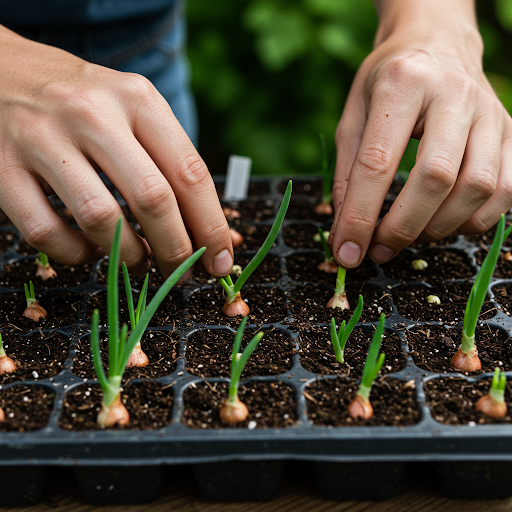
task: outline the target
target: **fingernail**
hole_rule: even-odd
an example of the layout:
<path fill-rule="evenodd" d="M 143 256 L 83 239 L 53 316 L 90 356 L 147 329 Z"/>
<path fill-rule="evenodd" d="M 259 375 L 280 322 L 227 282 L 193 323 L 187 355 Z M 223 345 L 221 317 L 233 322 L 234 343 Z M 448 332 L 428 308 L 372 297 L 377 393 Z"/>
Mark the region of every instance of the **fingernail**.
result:
<path fill-rule="evenodd" d="M 343 266 L 349 267 L 353 267 L 357 265 L 359 261 L 361 254 L 361 249 L 355 242 L 348 241 L 343 243 L 338 251 L 337 256 L 338 262 Z"/>
<path fill-rule="evenodd" d="M 190 269 L 188 269 L 177 282 L 178 285 L 181 285 L 185 283 L 191 278 L 192 274 L 192 270 Z"/>
<path fill-rule="evenodd" d="M 395 251 L 388 247 L 384 245 L 380 244 L 376 244 L 370 247 L 370 254 L 372 258 L 375 262 L 380 264 L 389 261 L 393 256 Z"/>
<path fill-rule="evenodd" d="M 214 272 L 222 276 L 227 275 L 231 270 L 233 266 L 233 259 L 231 255 L 227 249 L 222 250 L 214 259 L 213 264 L 213 268 Z"/>
<path fill-rule="evenodd" d="M 91 261 L 97 261 L 103 258 L 107 254 L 99 247 L 97 247 L 91 258 Z"/>

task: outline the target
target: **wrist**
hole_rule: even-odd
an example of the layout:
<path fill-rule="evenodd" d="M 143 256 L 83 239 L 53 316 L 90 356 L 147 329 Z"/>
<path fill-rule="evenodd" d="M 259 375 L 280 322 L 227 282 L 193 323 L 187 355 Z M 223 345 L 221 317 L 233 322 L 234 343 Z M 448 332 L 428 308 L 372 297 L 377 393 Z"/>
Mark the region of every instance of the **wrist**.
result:
<path fill-rule="evenodd" d="M 374 0 L 379 17 L 379 24 L 374 43 L 375 48 L 390 40 L 409 40 L 411 44 L 425 49 L 445 51 L 460 56 L 469 54 L 480 68 L 483 52 L 483 43 L 478 28 L 473 0 L 430 0 L 426 2 L 422 0 Z"/>

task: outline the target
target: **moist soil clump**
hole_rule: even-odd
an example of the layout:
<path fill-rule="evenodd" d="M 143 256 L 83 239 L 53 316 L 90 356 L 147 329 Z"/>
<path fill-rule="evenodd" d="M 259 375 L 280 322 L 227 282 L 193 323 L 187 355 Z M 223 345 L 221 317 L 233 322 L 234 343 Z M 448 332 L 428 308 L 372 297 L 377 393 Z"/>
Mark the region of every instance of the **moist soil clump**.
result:
<path fill-rule="evenodd" d="M 336 273 L 328 273 L 318 269 L 318 265 L 324 261 L 324 253 L 319 251 L 310 251 L 291 255 L 286 258 L 286 266 L 289 277 L 294 280 L 303 282 L 329 284 L 334 288 L 336 281 Z M 370 260 L 365 258 L 360 266 L 355 269 L 351 269 L 348 274 L 351 281 L 366 281 L 377 277 L 377 270 L 374 263 Z"/>
<path fill-rule="evenodd" d="M 460 345 L 462 334 L 462 325 L 449 329 L 439 325 L 424 325 L 415 327 L 405 331 L 410 353 L 416 365 L 420 368 L 427 371 L 444 373 L 451 372 L 461 372 L 451 367 L 451 359 L 458 349 Z M 503 329 L 484 324 L 485 325 L 477 325 L 475 333 L 475 340 L 482 366 L 482 370 L 470 374 L 474 375 L 484 372 L 492 372 L 497 367 L 505 371 L 512 371 L 512 339 L 507 336 Z"/>
<path fill-rule="evenodd" d="M 352 419 L 348 412 L 348 406 L 359 388 L 359 381 L 348 377 L 338 377 L 334 379 L 326 379 L 318 380 L 307 386 L 304 394 L 306 398 L 308 417 L 315 425 L 332 426 L 382 426 L 386 425 L 399 426 L 412 425 L 420 421 L 420 412 L 415 397 L 414 381 L 407 382 L 395 379 L 383 377 L 377 379 L 372 388 L 370 399 L 374 412 L 373 417 L 367 420 L 359 419 Z"/>
<path fill-rule="evenodd" d="M 389 304 L 390 294 L 382 289 L 368 285 L 358 285 L 350 282 L 347 286 L 347 296 L 351 309 L 347 310 L 334 309 L 326 307 L 327 303 L 334 293 L 334 288 L 317 287 L 313 285 L 306 285 L 291 291 L 291 301 L 290 308 L 293 319 L 289 321 L 293 327 L 301 330 L 309 328 L 315 324 L 330 324 L 332 316 L 336 319 L 337 326 L 344 320 L 349 321 L 357 305 L 359 293 L 363 296 L 364 305 L 359 322 L 375 322 L 379 320 L 380 313 L 385 313 L 387 317 L 391 312 L 391 305 Z"/>
<path fill-rule="evenodd" d="M 42 386 L 15 385 L 6 389 L 0 389 L 0 406 L 3 410 L 5 415 L 5 420 L 0 425 L 0 432 L 29 432 L 39 430 L 45 427 L 48 423 L 53 405 L 55 395 L 48 390 L 50 389 Z"/>
<path fill-rule="evenodd" d="M 286 319 L 287 313 L 285 293 L 275 287 L 257 286 L 249 286 L 245 285 L 242 289 L 242 297 L 249 306 L 251 310 L 248 316 L 248 324 L 254 324 L 258 325 L 282 322 Z M 228 325 L 237 328 L 241 320 L 241 315 L 234 318 L 228 317 L 221 312 L 226 300 L 224 291 L 221 286 L 203 289 L 193 293 L 190 297 L 188 308 L 188 314 L 185 318 L 204 325 Z"/>
<path fill-rule="evenodd" d="M 195 332 L 187 339 L 186 350 L 186 370 L 195 375 L 209 377 L 231 377 L 231 359 L 233 343 L 235 334 L 224 329 L 200 330 Z M 296 352 L 295 344 L 285 332 L 277 329 L 267 330 L 263 329 L 264 335 L 261 341 L 247 362 L 241 377 L 275 375 L 287 372 L 291 369 L 293 362 L 293 357 Z M 255 329 L 245 329 L 240 350 L 240 353 L 256 333 Z"/>
<path fill-rule="evenodd" d="M 292 426 L 297 421 L 295 394 L 294 390 L 289 386 L 279 381 L 271 382 L 252 381 L 239 387 L 239 398 L 247 407 L 249 411 L 248 417 L 245 421 L 234 424 L 225 424 L 220 420 L 219 411 L 222 404 L 227 397 L 228 389 L 228 383 L 224 382 L 193 384 L 185 390 L 183 398 L 184 404 L 184 409 L 181 422 L 188 427 L 201 429 L 212 428 L 283 428 Z"/>
<path fill-rule="evenodd" d="M 52 267 L 57 273 L 56 277 L 43 281 L 40 277 L 36 276 L 37 266 L 34 259 L 22 259 L 10 264 L 6 265 L 3 272 L 0 277 L 0 286 L 15 289 L 24 289 L 24 283 L 34 282 L 35 291 L 55 288 L 79 286 L 87 282 L 90 276 L 92 266 L 89 263 L 81 266 L 69 266 L 60 264 L 54 261 L 49 262 Z"/>
<path fill-rule="evenodd" d="M 230 222 L 231 227 L 236 227 L 243 222 L 259 222 L 272 219 L 273 220 L 275 215 L 274 211 L 275 205 L 272 200 L 246 200 L 238 202 L 230 201 L 221 201 L 222 207 L 224 208 L 228 207 L 237 210 L 240 214 L 240 218 L 234 219 Z"/>
<path fill-rule="evenodd" d="M 176 362 L 179 356 L 178 347 L 178 340 L 171 331 L 147 331 L 141 339 L 141 347 L 146 354 L 149 360 L 149 365 L 142 367 L 137 367 L 127 368 L 123 377 L 124 381 L 141 378 L 158 378 L 172 373 L 176 367 Z M 73 373 L 79 377 L 83 378 L 94 379 L 96 378 L 92 362 L 89 336 L 80 339 L 77 344 L 76 355 L 73 361 Z M 108 368 L 108 338 L 100 340 L 103 365 L 106 371 Z"/>
<path fill-rule="evenodd" d="M 446 324 L 455 325 L 463 320 L 467 303 L 473 283 L 469 282 L 448 282 L 431 288 L 424 286 L 417 286 L 405 284 L 394 288 L 391 291 L 398 314 L 413 321 L 439 321 Z M 479 319 L 487 320 L 496 315 L 497 309 L 491 301 L 487 300 L 483 304 Z M 427 297 L 435 294 L 440 300 L 440 304 L 428 303 Z"/>
<path fill-rule="evenodd" d="M 326 375 L 341 374 L 357 378 L 361 377 L 363 368 L 373 333 L 373 329 L 355 328 L 348 339 L 344 352 L 345 364 L 340 364 L 336 360 L 330 336 L 330 327 L 326 326 L 302 331 L 299 337 L 299 352 L 302 366 L 307 370 L 314 373 Z M 386 330 L 383 336 L 381 350 L 385 355 L 385 361 L 380 373 L 384 374 L 401 371 L 405 366 L 406 358 L 402 346 L 402 342 L 397 334 Z"/>
<path fill-rule="evenodd" d="M 15 332 L 6 333 L 2 335 L 4 347 L 7 355 L 13 359 L 17 367 L 16 372 L 0 375 L 0 385 L 22 380 L 30 381 L 54 377 L 62 371 L 69 351 L 69 340 L 57 331 L 51 332 L 36 331 L 25 336 Z"/>
<path fill-rule="evenodd" d="M 16 242 L 17 240 L 17 236 L 12 231 L 4 230 L 5 231 L 0 231 L 0 253 L 4 253 L 10 250 Z"/>
<path fill-rule="evenodd" d="M 386 275 L 396 280 L 407 282 L 408 281 L 424 281 L 430 283 L 436 283 L 443 282 L 450 279 L 467 279 L 471 277 L 476 273 L 476 269 L 473 269 L 468 259 L 463 253 L 453 250 L 435 250 L 427 250 L 416 253 L 408 250 L 404 250 L 392 260 L 386 264 L 382 265 L 382 269 Z M 428 263 L 428 267 L 423 270 L 414 270 L 411 265 L 415 259 L 423 259 Z"/>
<path fill-rule="evenodd" d="M 505 251 L 501 250 L 493 274 L 493 278 L 512 278 L 512 255 L 509 251 Z M 480 249 L 475 253 L 475 257 L 477 264 L 481 266 L 484 260 L 488 253 L 488 249 Z"/>
<path fill-rule="evenodd" d="M 501 283 L 492 287 L 492 292 L 494 295 L 495 299 L 499 304 L 501 311 L 509 316 L 512 316 L 512 284 L 508 283 Z"/>
<path fill-rule="evenodd" d="M 173 392 L 171 387 L 163 386 L 153 381 L 145 381 L 141 382 L 133 382 L 124 387 L 121 393 L 121 400 L 128 410 L 130 417 L 129 423 L 125 427 L 116 426 L 112 429 L 137 430 L 155 430 L 163 428 L 170 423 L 173 404 Z M 101 386 L 93 384 L 91 385 L 85 384 L 74 388 L 66 393 L 63 406 L 63 414 L 59 421 L 59 427 L 66 430 L 103 430 L 96 422 L 100 410 L 102 397 Z"/>
<path fill-rule="evenodd" d="M 425 384 L 425 393 L 428 406 L 434 419 L 441 423 L 453 425 L 481 424 L 512 423 L 512 399 L 512 383 L 508 382 L 505 389 L 505 401 L 507 405 L 507 415 L 502 418 L 492 418 L 475 409 L 476 402 L 490 391 L 491 379 L 487 378 L 474 382 L 469 382 L 464 378 L 448 378 L 429 379 Z"/>

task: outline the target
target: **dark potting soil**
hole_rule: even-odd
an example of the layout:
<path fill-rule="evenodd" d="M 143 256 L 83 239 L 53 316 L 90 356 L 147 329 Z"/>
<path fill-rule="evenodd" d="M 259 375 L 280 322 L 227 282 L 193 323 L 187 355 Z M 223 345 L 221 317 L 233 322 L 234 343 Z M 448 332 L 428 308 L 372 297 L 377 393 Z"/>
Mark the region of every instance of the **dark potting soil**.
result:
<path fill-rule="evenodd" d="M 160 287 L 164 281 L 162 276 L 154 261 L 149 271 L 149 278 L 148 287 Z M 108 259 L 103 259 L 99 267 L 97 279 L 97 283 L 107 286 Z M 130 274 L 130 280 L 132 288 L 140 291 L 144 282 L 145 276 L 136 277 Z M 124 291 L 124 283 L 121 268 L 119 271 L 119 283 Z"/>
<path fill-rule="evenodd" d="M 221 201 L 223 208 L 228 207 L 237 210 L 240 214 L 240 219 L 235 219 L 229 224 L 236 228 L 237 225 L 242 222 L 257 222 L 274 219 L 275 215 L 274 211 L 275 205 L 272 200 L 246 200 L 238 202 L 228 201 Z"/>
<path fill-rule="evenodd" d="M 492 418 L 475 409 L 476 401 L 488 393 L 493 379 L 487 378 L 474 382 L 469 382 L 465 379 L 454 377 L 429 379 L 425 384 L 425 390 L 426 400 L 434 419 L 439 422 L 452 425 L 512 423 L 512 383 L 508 381 L 505 390 L 505 401 L 507 405 L 508 413 L 504 418 Z"/>
<path fill-rule="evenodd" d="M 493 278 L 512 278 L 512 256 L 509 251 L 501 250 L 493 274 Z M 482 265 L 483 262 L 488 253 L 487 249 L 479 249 L 475 254 L 475 258 L 478 265 Z M 508 256 L 511 259 L 507 259 Z"/>
<path fill-rule="evenodd" d="M 319 178 L 305 181 L 298 179 L 293 179 L 293 195 L 305 195 L 309 197 L 316 198 L 320 198 L 323 193 L 323 179 Z M 288 184 L 288 180 L 283 180 L 278 183 L 277 186 L 279 193 L 284 194 L 285 191 Z"/>
<path fill-rule="evenodd" d="M 173 392 L 171 387 L 161 385 L 153 381 L 148 380 L 140 382 L 132 382 L 125 386 L 121 393 L 121 400 L 128 410 L 130 417 L 129 424 L 123 427 L 115 426 L 114 429 L 139 430 L 153 430 L 160 429 L 169 424 L 171 420 L 173 401 Z M 96 423 L 101 404 L 102 394 L 100 386 L 84 384 L 74 388 L 66 393 L 63 406 L 63 414 L 59 421 L 59 427 L 66 430 L 102 430 Z"/>
<path fill-rule="evenodd" d="M 291 325 L 299 329 L 306 329 L 315 324 L 330 324 L 333 315 L 338 325 L 343 320 L 349 321 L 357 304 L 359 293 L 363 296 L 364 305 L 359 322 L 378 322 L 381 313 L 385 313 L 387 316 L 391 313 L 390 296 L 389 290 L 385 291 L 383 289 L 366 284 L 347 283 L 347 296 L 351 309 L 350 311 L 330 308 L 325 307 L 334 293 L 334 286 L 331 288 L 309 285 L 293 289 L 290 293 L 290 308 L 292 316 Z"/>
<path fill-rule="evenodd" d="M 242 297 L 251 309 L 248 318 L 248 324 L 254 324 L 258 325 L 281 322 L 286 318 L 287 313 L 285 293 L 278 288 L 259 285 L 242 287 Z M 188 306 L 188 313 L 185 317 L 199 324 L 210 325 L 228 325 L 237 328 L 241 320 L 240 316 L 232 318 L 226 316 L 221 312 L 226 300 L 224 290 L 219 285 L 211 288 L 205 288 L 191 294 Z"/>
<path fill-rule="evenodd" d="M 239 387 L 239 399 L 247 406 L 249 413 L 247 420 L 236 424 L 225 424 L 220 420 L 219 411 L 222 404 L 227 397 L 228 384 L 224 382 L 206 383 L 193 384 L 185 390 L 183 397 L 184 407 L 182 418 L 182 423 L 188 427 L 201 429 L 210 428 L 283 428 L 291 426 L 297 421 L 295 394 L 294 390 L 289 386 L 279 381 L 271 382 L 252 381 Z"/>
<path fill-rule="evenodd" d="M 0 384 L 6 384 L 11 382 L 24 380 L 29 381 L 53 377 L 62 371 L 69 349 L 69 340 L 57 332 L 36 331 L 26 335 L 15 332 L 3 333 L 2 338 L 6 354 L 13 359 L 17 367 L 16 372 L 0 375 Z"/>
<path fill-rule="evenodd" d="M 315 212 L 315 207 L 318 201 L 312 202 L 305 200 L 295 200 L 291 199 L 286 216 L 287 220 L 309 220 L 323 223 L 326 222 L 332 223 L 333 219 L 333 215 L 320 215 Z"/>
<path fill-rule="evenodd" d="M 248 280 L 252 283 L 272 283 L 277 281 L 281 276 L 280 260 L 278 256 L 271 254 L 267 254 L 263 260 L 251 275 Z M 210 274 L 201 272 L 194 272 L 193 279 L 200 284 L 217 284 L 217 279 L 212 277 Z M 247 253 L 235 254 L 234 264 L 241 265 L 242 271 L 253 258 L 256 253 L 245 254 Z M 233 282 L 236 282 L 237 276 L 233 274 L 231 275 Z"/>
<path fill-rule="evenodd" d="M 144 367 L 134 367 L 126 369 L 123 378 L 124 382 L 135 379 L 142 378 L 156 378 L 168 375 L 174 371 L 176 367 L 176 362 L 179 356 L 178 347 L 178 339 L 172 331 L 159 331 L 153 330 L 145 333 L 141 341 L 141 346 L 149 360 L 149 364 Z M 73 361 L 73 373 L 81 378 L 96 379 L 96 375 L 93 367 L 91 355 L 90 340 L 89 335 L 78 340 L 76 355 Z M 108 369 L 108 338 L 105 338 L 100 341 L 100 346 L 104 368 Z"/>
<path fill-rule="evenodd" d="M 250 224 L 245 224 L 236 227 L 236 229 L 243 237 L 243 243 L 234 249 L 235 252 L 246 251 L 244 250 L 258 251 L 264 242 L 272 226 L 257 226 Z M 277 246 L 275 241 L 272 247 Z M 239 263 L 236 260 L 235 263 Z M 238 259 L 237 255 L 236 259 Z"/>
<path fill-rule="evenodd" d="M 312 224 L 300 223 L 295 223 L 282 227 L 282 234 L 284 243 L 288 246 L 297 249 L 312 249 L 323 250 L 321 243 L 313 238 L 318 234 L 318 228 Z M 329 231 L 330 227 L 330 224 L 324 226 L 324 231 Z"/>
<path fill-rule="evenodd" d="M 473 282 L 449 282 L 431 287 L 404 284 L 394 288 L 391 291 L 398 314 L 413 321 L 440 321 L 446 324 L 453 325 L 463 320 L 467 302 Z M 479 319 L 488 320 L 497 314 L 497 308 L 488 300 L 483 304 Z M 441 304 L 428 304 L 427 297 L 431 295 L 435 295 L 440 298 Z"/>
<path fill-rule="evenodd" d="M 415 363 L 419 368 L 430 371 L 443 373 L 450 372 L 461 372 L 451 367 L 451 358 L 459 348 L 462 334 L 462 325 L 450 329 L 437 325 L 424 325 L 414 327 L 405 331 L 411 354 Z M 475 340 L 482 366 L 482 371 L 472 372 L 471 375 L 493 371 L 497 367 L 505 371 L 512 371 L 512 338 L 508 337 L 506 332 L 502 329 L 484 324 L 485 325 L 477 325 L 475 333 Z"/>
<path fill-rule="evenodd" d="M 501 283 L 494 285 L 491 289 L 495 297 L 496 302 L 498 302 L 502 311 L 507 315 L 512 316 L 512 284 L 508 283 Z"/>
<path fill-rule="evenodd" d="M 27 432 L 39 430 L 47 425 L 49 420 L 54 400 L 54 394 L 50 392 L 48 388 L 41 386 L 16 385 L 5 389 L 0 389 L 0 406 L 3 410 L 5 415 L 5 421 L 0 424 L 0 432 L 6 432 L 10 431 L 19 432 Z"/>
<path fill-rule="evenodd" d="M 347 408 L 354 397 L 359 387 L 359 380 L 347 377 L 338 377 L 334 379 L 324 379 L 318 380 L 307 386 L 304 394 L 306 398 L 309 419 L 316 425 L 333 426 L 379 426 L 388 425 L 399 426 L 412 425 L 420 421 L 420 412 L 415 397 L 414 381 L 407 382 L 390 378 L 382 377 L 377 379 L 374 384 L 370 396 L 370 401 L 374 410 L 374 416 L 367 420 L 359 419 L 355 420 L 350 417 Z"/>
<path fill-rule="evenodd" d="M 154 327 L 173 325 L 185 308 L 185 303 L 181 291 L 173 288 L 159 306 L 151 320 L 149 326 Z M 86 317 L 86 321 L 90 324 L 93 310 L 97 308 L 100 312 L 100 325 L 106 325 L 107 317 L 107 296 L 106 292 L 101 292 L 90 296 L 90 301 Z M 119 295 L 119 317 L 120 325 L 126 322 L 129 326 L 129 313 L 124 288 L 120 288 Z M 155 289 L 148 289 L 147 304 L 151 301 L 157 290 Z M 139 293 L 133 292 L 134 307 L 137 306 L 138 297 Z"/>
<path fill-rule="evenodd" d="M 76 322 L 81 308 L 83 297 L 82 295 L 60 290 L 55 290 L 44 292 L 40 294 L 36 291 L 36 299 L 38 299 L 41 306 L 45 308 L 48 314 L 46 318 L 38 322 L 21 316 L 26 307 L 26 300 L 24 292 L 16 292 L 0 295 L 0 314 L 7 329 L 18 330 L 24 332 L 35 329 L 51 329 L 64 327 L 72 324 Z"/>
<path fill-rule="evenodd" d="M 454 250 L 441 250 L 433 249 L 414 253 L 408 250 L 404 250 L 388 263 L 381 266 L 386 275 L 394 279 L 402 281 L 425 281 L 429 283 L 433 283 L 442 282 L 449 279 L 466 279 L 471 277 L 476 274 L 476 269 L 472 268 L 471 264 L 465 254 Z M 416 270 L 412 268 L 412 262 L 418 259 L 423 259 L 428 263 L 428 267 L 423 270 Z"/>
<path fill-rule="evenodd" d="M 323 375 L 340 374 L 360 378 L 374 330 L 366 331 L 361 328 L 355 328 L 348 339 L 344 352 L 345 364 L 340 364 L 336 360 L 331 340 L 329 326 L 318 326 L 301 332 L 298 339 L 301 364 L 305 369 L 314 373 Z M 405 367 L 406 358 L 402 346 L 402 342 L 396 334 L 386 330 L 382 339 L 381 352 L 385 353 L 385 361 L 380 374 L 398 372 Z"/>
<path fill-rule="evenodd" d="M 0 286 L 16 289 L 24 289 L 24 283 L 33 282 L 36 292 L 41 290 L 65 287 L 79 286 L 87 282 L 90 276 L 92 265 L 88 264 L 81 266 L 71 266 L 63 265 L 50 260 L 50 264 L 57 273 L 56 277 L 43 281 L 40 277 L 36 277 L 37 266 L 34 259 L 21 259 L 5 266 L 4 270 L 0 276 Z"/>
<path fill-rule="evenodd" d="M 469 241 L 478 244 L 484 244 L 488 246 L 492 245 L 496 231 L 496 225 L 484 233 L 480 234 L 465 235 L 465 238 Z M 503 244 L 504 247 L 512 247 L 512 242 L 509 237 Z M 506 218 L 505 225 L 505 229 L 512 225 L 512 220 Z"/>
<path fill-rule="evenodd" d="M 235 334 L 227 330 L 205 330 L 197 330 L 188 338 L 186 348 L 186 370 L 195 375 L 207 377 L 230 377 L 231 371 L 231 359 L 233 343 Z M 293 357 L 296 352 L 295 344 L 286 332 L 276 329 L 263 329 L 264 336 L 248 361 L 242 373 L 242 379 L 252 376 L 276 375 L 284 373 L 292 369 Z M 256 333 L 255 329 L 246 329 L 242 340 L 240 353 Z"/>
<path fill-rule="evenodd" d="M 334 288 L 336 281 L 336 273 L 328 273 L 318 269 L 318 265 L 324 261 L 324 253 L 320 251 L 310 251 L 308 252 L 296 253 L 286 257 L 286 266 L 289 277 L 294 280 L 303 282 L 329 284 Z M 377 269 L 374 263 L 370 259 L 365 258 L 360 266 L 355 269 L 351 269 L 348 274 L 350 280 L 356 282 L 365 281 L 377 277 Z"/>
<path fill-rule="evenodd" d="M 268 182 L 256 181 L 250 181 L 249 184 L 247 195 L 253 197 L 257 196 L 261 196 L 270 194 L 270 186 Z M 224 194 L 225 183 L 216 183 L 216 189 L 221 200 Z"/>
<path fill-rule="evenodd" d="M 10 220 L 5 213 L 1 210 L 0 211 L 0 226 L 6 226 L 11 225 L 12 227 L 12 224 Z"/>
<path fill-rule="evenodd" d="M 16 242 L 17 240 L 17 235 L 15 235 L 12 231 L 4 230 L 0 232 L 0 252 L 4 253 L 11 249 Z"/>

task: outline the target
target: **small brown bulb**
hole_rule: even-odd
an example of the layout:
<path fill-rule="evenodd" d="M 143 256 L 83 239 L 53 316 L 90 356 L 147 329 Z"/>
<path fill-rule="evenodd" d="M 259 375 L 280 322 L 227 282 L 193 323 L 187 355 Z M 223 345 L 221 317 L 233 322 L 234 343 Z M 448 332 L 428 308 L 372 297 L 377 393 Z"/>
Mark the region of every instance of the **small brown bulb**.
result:
<path fill-rule="evenodd" d="M 227 400 L 222 404 L 220 411 L 220 417 L 222 422 L 227 423 L 236 423 L 241 422 L 246 420 L 248 416 L 248 410 L 245 404 L 237 398 L 237 402 L 232 403 Z"/>
<path fill-rule="evenodd" d="M 246 316 L 249 314 L 250 310 L 249 306 L 245 302 L 242 298 L 239 291 L 234 300 L 229 303 L 227 299 L 222 310 L 223 314 L 229 317 L 235 317 L 240 315 L 242 316 Z"/>
<path fill-rule="evenodd" d="M 125 426 L 129 421 L 129 414 L 126 408 L 121 401 L 119 394 L 112 404 L 108 407 L 103 404 L 97 418 L 97 423 L 101 426 L 107 428 L 117 426 Z"/>
<path fill-rule="evenodd" d="M 359 393 L 355 397 L 349 405 L 348 408 L 349 413 L 352 418 L 355 419 L 361 418 L 367 420 L 373 416 L 373 408 L 370 402 L 364 399 Z"/>
<path fill-rule="evenodd" d="M 37 322 L 42 319 L 44 319 L 47 317 L 47 313 L 45 309 L 40 305 L 38 301 L 36 301 L 27 306 L 23 313 L 23 316 L 31 319 Z"/>
<path fill-rule="evenodd" d="M 38 262 L 37 265 L 36 277 L 40 277 L 43 281 L 47 281 L 48 280 L 56 277 L 57 275 L 56 271 L 48 264 L 49 265 L 42 265 Z"/>
<path fill-rule="evenodd" d="M 8 356 L 5 353 L 4 355 L 0 357 L 0 375 L 2 375 L 8 373 L 13 373 L 17 369 L 16 365 L 12 359 Z"/>
<path fill-rule="evenodd" d="M 328 308 L 336 309 L 337 308 L 343 310 L 350 310 L 350 307 L 346 293 L 347 292 L 344 292 L 340 294 L 334 294 L 333 296 L 328 302 L 326 306 Z"/>
<path fill-rule="evenodd" d="M 320 202 L 315 207 L 315 213 L 318 215 L 323 215 L 328 216 L 333 214 L 333 209 L 330 203 Z"/>
<path fill-rule="evenodd" d="M 479 358 L 477 348 L 467 353 L 462 352 L 460 347 L 454 355 L 451 360 L 451 365 L 456 369 L 467 372 L 472 372 L 477 371 L 481 369 L 481 362 Z"/>
<path fill-rule="evenodd" d="M 4 422 L 5 420 L 5 414 L 2 408 L 0 406 L 0 423 Z"/>
<path fill-rule="evenodd" d="M 236 248 L 242 245 L 244 241 L 243 237 L 239 232 L 232 228 L 230 228 L 230 232 L 232 244 L 233 248 Z"/>
<path fill-rule="evenodd" d="M 507 413 L 507 406 L 505 402 L 496 400 L 488 394 L 479 399 L 476 404 L 475 407 L 477 411 L 480 411 L 487 416 L 497 418 L 505 417 Z"/>
<path fill-rule="evenodd" d="M 147 356 L 138 343 L 132 351 L 129 357 L 126 368 L 137 367 L 143 367 L 149 365 L 149 360 Z"/>
<path fill-rule="evenodd" d="M 333 274 L 338 272 L 338 267 L 337 263 L 333 260 L 325 260 L 318 265 L 318 269 L 324 272 L 329 273 L 333 273 Z"/>

